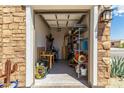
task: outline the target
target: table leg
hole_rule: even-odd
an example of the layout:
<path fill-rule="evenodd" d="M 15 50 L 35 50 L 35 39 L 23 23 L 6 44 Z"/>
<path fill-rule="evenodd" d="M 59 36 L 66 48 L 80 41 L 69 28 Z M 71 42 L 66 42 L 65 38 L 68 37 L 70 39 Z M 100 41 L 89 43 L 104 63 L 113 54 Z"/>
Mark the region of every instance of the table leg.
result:
<path fill-rule="evenodd" d="M 50 57 L 46 57 L 48 58 L 48 68 L 50 68 Z"/>
<path fill-rule="evenodd" d="M 52 67 L 52 56 L 50 56 L 50 70 Z"/>
<path fill-rule="evenodd" d="M 54 54 L 53 56 L 53 65 L 54 63 Z"/>

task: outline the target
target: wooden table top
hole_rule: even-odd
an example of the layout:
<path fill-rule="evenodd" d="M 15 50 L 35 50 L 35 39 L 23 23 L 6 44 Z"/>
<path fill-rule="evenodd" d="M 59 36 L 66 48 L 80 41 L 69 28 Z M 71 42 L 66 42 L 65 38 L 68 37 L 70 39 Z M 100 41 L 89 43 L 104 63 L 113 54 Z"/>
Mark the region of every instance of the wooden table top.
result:
<path fill-rule="evenodd" d="M 41 56 L 54 56 L 54 54 L 41 54 Z"/>

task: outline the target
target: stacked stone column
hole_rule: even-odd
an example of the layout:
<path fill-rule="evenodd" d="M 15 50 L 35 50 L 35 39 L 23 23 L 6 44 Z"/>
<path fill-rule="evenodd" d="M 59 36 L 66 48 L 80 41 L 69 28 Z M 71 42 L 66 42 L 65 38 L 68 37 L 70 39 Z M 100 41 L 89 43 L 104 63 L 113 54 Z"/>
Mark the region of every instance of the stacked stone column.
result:
<path fill-rule="evenodd" d="M 98 25 L 98 86 L 106 87 L 104 86 L 108 85 L 110 76 L 110 45 L 111 47 L 110 40 L 110 23 L 107 23 L 109 24 L 103 22 L 99 22 Z"/>
<path fill-rule="evenodd" d="M 2 57 L 1 59 L 2 53 L 2 8 L 0 6 L 0 76 L 2 73 L 2 61 L 1 63 Z M 0 78 L 0 80 L 1 80 L 1 79 Z"/>
<path fill-rule="evenodd" d="M 26 48 L 26 40 L 25 35 L 26 37 L 26 32 L 25 28 L 26 30 L 25 18 L 26 14 L 25 16 L 25 7 L 19 6 L 0 6 L 0 74 L 3 74 L 5 70 L 4 68 L 6 60 L 9 59 L 11 60 L 12 64 L 17 63 L 18 65 L 18 71 L 12 75 L 11 76 L 11 80 L 15 80 L 18 79 L 19 81 L 19 87 L 24 87 L 25 85 L 25 64 Z"/>

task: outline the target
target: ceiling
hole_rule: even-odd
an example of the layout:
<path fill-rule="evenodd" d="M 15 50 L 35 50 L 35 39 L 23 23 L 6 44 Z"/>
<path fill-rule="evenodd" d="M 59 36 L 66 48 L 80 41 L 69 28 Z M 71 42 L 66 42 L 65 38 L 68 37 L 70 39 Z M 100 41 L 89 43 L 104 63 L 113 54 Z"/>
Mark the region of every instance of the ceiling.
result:
<path fill-rule="evenodd" d="M 81 20 L 81 18 L 85 16 L 87 13 L 51 13 L 53 14 L 49 13 L 51 14 L 40 14 L 41 17 L 46 21 L 47 25 L 51 28 L 66 28 L 64 27 L 68 28 L 66 27 L 71 28 L 72 27 Z"/>

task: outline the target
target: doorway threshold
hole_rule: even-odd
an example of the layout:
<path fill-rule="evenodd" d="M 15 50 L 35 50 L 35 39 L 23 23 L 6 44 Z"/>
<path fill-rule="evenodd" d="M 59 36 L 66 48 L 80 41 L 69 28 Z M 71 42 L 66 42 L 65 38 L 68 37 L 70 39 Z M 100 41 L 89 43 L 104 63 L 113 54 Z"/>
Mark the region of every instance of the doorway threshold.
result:
<path fill-rule="evenodd" d="M 48 74 L 45 78 L 41 79 L 35 79 L 35 84 L 31 87 L 36 88 L 87 88 L 87 86 L 75 79 L 69 75 L 67 74 Z"/>

